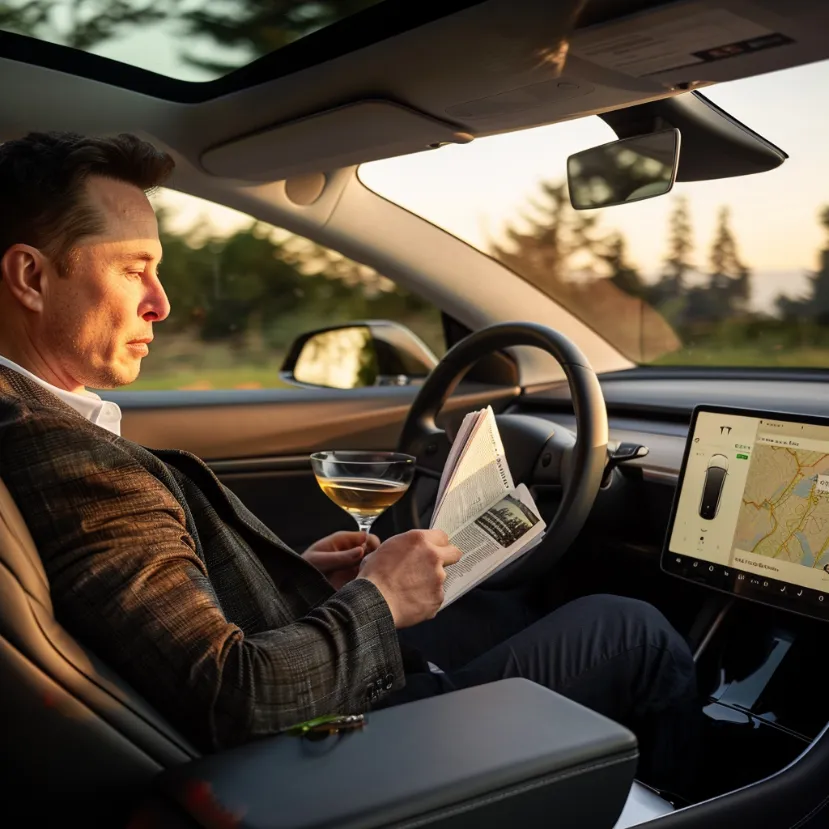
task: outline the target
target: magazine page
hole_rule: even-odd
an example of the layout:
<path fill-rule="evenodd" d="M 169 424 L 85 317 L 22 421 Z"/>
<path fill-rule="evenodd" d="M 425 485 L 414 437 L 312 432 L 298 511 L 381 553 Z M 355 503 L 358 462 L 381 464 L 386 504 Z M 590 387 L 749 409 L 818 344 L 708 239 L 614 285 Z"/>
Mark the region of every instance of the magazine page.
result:
<path fill-rule="evenodd" d="M 451 536 L 507 493 L 515 489 L 493 411 L 488 406 L 477 419 L 468 439 L 461 447 L 455 468 L 450 474 L 442 499 L 437 502 L 430 527 L 443 530 Z"/>
<path fill-rule="evenodd" d="M 531 495 L 522 483 L 518 488 L 507 493 L 450 536 L 450 542 L 461 550 L 462 558 L 457 563 L 446 567 L 445 596 L 441 609 L 447 606 L 498 570 L 529 550 L 541 539 L 546 525 L 540 516 Z"/>
<path fill-rule="evenodd" d="M 469 441 L 472 433 L 478 425 L 483 413 L 482 409 L 468 413 L 464 418 L 452 444 L 442 473 L 436 498 L 435 514 L 445 494 L 447 486 L 456 468 L 463 449 Z"/>

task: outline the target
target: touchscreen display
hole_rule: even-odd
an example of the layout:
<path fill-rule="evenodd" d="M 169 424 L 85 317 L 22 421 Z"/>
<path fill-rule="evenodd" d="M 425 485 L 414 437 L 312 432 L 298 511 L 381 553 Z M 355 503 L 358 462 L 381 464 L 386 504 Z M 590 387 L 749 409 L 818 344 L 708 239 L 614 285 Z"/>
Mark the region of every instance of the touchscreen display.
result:
<path fill-rule="evenodd" d="M 699 408 L 694 415 L 662 560 L 664 570 L 732 592 L 813 615 L 829 617 L 829 422 L 787 419 L 784 415 L 761 416 L 734 410 Z"/>

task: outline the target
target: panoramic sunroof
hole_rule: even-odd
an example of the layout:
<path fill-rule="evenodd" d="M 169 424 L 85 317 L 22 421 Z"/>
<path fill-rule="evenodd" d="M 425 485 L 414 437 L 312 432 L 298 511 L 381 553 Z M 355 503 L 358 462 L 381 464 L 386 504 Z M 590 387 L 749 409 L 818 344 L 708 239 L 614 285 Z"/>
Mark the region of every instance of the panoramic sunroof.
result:
<path fill-rule="evenodd" d="M 377 4 L 382 0 L 252 0 L 4 0 L 0 5 L 0 29 L 109 58 L 179 80 L 202 82 L 215 80 L 264 56 Z"/>

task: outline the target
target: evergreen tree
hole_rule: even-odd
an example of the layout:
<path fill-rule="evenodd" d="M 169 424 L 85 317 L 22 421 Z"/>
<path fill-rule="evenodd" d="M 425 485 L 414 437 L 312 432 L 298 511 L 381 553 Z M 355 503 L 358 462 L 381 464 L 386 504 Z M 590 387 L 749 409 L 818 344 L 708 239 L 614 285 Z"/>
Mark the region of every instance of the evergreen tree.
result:
<path fill-rule="evenodd" d="M 524 278 L 568 307 L 580 304 L 584 284 L 574 278 L 575 270 L 589 271 L 597 262 L 597 256 L 602 248 L 603 240 L 598 234 L 599 214 L 594 212 L 587 214 L 577 212 L 571 207 L 566 183 L 542 182 L 541 187 L 541 198 L 530 202 L 534 215 L 524 213 L 521 218 L 528 229 L 520 230 L 510 224 L 505 229 L 506 244 L 490 243 L 493 255 Z"/>
<path fill-rule="evenodd" d="M 613 233 L 607 243 L 605 251 L 599 254 L 599 258 L 604 262 L 607 268 L 609 281 L 627 295 L 643 299 L 648 299 L 649 288 L 643 280 L 637 268 L 627 260 L 627 240 L 619 233 Z"/>
<path fill-rule="evenodd" d="M 670 292 L 672 296 L 680 296 L 686 288 L 686 275 L 693 270 L 692 250 L 694 246 L 689 204 L 686 196 L 678 196 L 674 203 L 674 208 L 669 217 L 668 254 L 664 261 L 664 266 L 662 280 L 666 291 Z"/>
<path fill-rule="evenodd" d="M 818 270 L 808 275 L 809 285 L 805 298 L 793 300 L 784 296 L 777 297 L 777 308 L 783 318 L 792 321 L 811 321 L 820 326 L 829 326 L 829 206 L 824 206 L 819 213 L 819 222 L 827 233 L 827 237 L 823 247 L 819 252 L 819 265 Z"/>
<path fill-rule="evenodd" d="M 747 313 L 750 296 L 750 271 L 740 259 L 735 238 L 730 227 L 730 210 L 724 206 L 719 210 L 717 226 L 710 254 L 710 290 L 713 298 L 710 319 L 719 319 L 736 315 L 743 316 Z"/>
<path fill-rule="evenodd" d="M 680 328 L 688 321 L 689 303 L 687 276 L 694 270 L 692 254 L 694 245 L 689 203 L 686 196 L 677 196 L 674 201 L 674 206 L 668 218 L 667 254 L 663 262 L 663 269 L 659 281 L 648 289 L 648 298 L 652 306 L 657 309 L 675 327 Z"/>
<path fill-rule="evenodd" d="M 530 202 L 533 215 L 523 214 L 523 229 L 509 224 L 505 229 L 505 243 L 489 243 L 492 254 L 507 266 L 596 330 L 622 352 L 637 361 L 648 362 L 679 347 L 677 336 L 661 315 L 653 310 L 648 301 L 649 289 L 627 257 L 625 241 L 619 233 L 605 234 L 599 229 L 600 213 L 575 211 L 571 206 L 566 183 L 541 183 L 541 198 Z"/>

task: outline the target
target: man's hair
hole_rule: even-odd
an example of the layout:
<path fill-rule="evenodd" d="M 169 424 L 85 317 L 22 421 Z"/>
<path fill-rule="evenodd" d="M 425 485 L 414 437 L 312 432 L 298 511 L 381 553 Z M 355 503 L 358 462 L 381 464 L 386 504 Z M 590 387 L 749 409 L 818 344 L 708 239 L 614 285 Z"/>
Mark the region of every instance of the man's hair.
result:
<path fill-rule="evenodd" d="M 101 176 L 133 185 L 148 193 L 166 182 L 175 165 L 172 157 L 129 133 L 107 138 L 89 137 L 69 132 L 32 132 L 22 138 L 0 144 L 0 258 L 13 244 L 28 244 L 50 256 L 61 271 L 67 270 L 70 252 L 83 238 L 101 233 L 105 229 L 104 218 L 86 199 L 85 182 L 91 176 Z"/>

